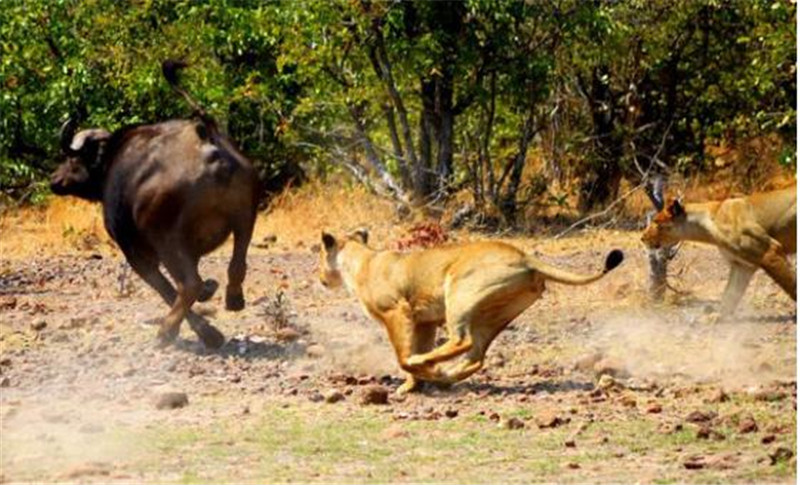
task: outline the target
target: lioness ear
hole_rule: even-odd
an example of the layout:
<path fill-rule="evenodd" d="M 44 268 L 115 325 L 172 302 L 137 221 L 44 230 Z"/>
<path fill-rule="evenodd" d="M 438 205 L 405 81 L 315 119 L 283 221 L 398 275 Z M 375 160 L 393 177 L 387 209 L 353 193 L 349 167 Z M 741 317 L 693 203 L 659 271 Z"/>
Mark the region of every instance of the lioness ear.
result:
<path fill-rule="evenodd" d="M 335 248 L 336 244 L 336 239 L 332 235 L 325 232 L 322 232 L 322 236 L 321 236 L 323 244 L 326 250 L 330 251 L 331 250 Z"/>
<path fill-rule="evenodd" d="M 679 199 L 673 200 L 668 209 L 670 214 L 673 218 L 680 218 L 685 216 L 686 214 L 685 210 L 681 203 Z"/>
<path fill-rule="evenodd" d="M 367 244 L 368 242 L 369 234 L 366 228 L 360 228 L 353 233 L 360 239 L 363 244 Z"/>

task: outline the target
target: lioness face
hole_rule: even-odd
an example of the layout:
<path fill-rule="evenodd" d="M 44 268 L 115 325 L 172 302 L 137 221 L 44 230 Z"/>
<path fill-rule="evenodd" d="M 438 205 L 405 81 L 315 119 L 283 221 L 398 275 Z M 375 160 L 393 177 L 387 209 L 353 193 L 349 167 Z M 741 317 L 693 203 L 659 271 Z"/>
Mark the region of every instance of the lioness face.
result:
<path fill-rule="evenodd" d="M 674 244 L 680 241 L 680 227 L 686 217 L 685 211 L 681 204 L 678 200 L 674 200 L 655 216 L 644 232 L 641 239 L 649 247 L 655 249 Z"/>

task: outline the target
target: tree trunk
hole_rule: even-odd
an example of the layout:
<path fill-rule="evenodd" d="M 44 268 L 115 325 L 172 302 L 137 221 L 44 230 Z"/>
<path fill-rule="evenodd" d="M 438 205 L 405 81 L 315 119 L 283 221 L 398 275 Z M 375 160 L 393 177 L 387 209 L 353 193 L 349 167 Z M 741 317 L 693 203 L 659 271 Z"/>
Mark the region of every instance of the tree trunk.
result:
<path fill-rule="evenodd" d="M 650 293 L 651 299 L 658 302 L 663 301 L 667 285 L 667 272 L 668 262 L 675 256 L 676 252 L 674 245 L 657 249 L 648 249 L 648 259 L 650 271 Z M 646 192 L 657 211 L 663 210 L 664 204 L 664 181 L 663 177 L 659 175 L 654 178 L 653 182 L 646 185 Z M 648 226 L 655 213 L 649 213 L 647 219 Z"/>

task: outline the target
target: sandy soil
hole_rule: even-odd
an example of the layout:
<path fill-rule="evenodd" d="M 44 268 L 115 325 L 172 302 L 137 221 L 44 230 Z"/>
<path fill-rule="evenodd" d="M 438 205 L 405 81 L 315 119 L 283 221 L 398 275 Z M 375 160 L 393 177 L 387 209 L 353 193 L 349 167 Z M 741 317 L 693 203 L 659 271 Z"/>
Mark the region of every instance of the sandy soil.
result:
<path fill-rule="evenodd" d="M 237 313 L 223 311 L 222 290 L 210 302 L 196 305 L 230 340 L 220 351 L 206 351 L 185 324 L 176 346 L 156 349 L 154 319 L 167 311 L 152 291 L 126 270 L 119 257 L 91 253 L 26 260 L 0 260 L 0 477 L 1 481 L 158 482 L 231 481 L 559 482 L 794 482 L 796 473 L 796 306 L 762 272 L 752 281 L 736 322 L 717 324 L 712 320 L 728 271 L 715 249 L 687 244 L 671 267 L 671 282 L 681 293 L 670 292 L 669 302 L 656 308 L 646 298 L 646 256 L 634 233 L 600 231 L 558 241 L 514 241 L 554 263 L 585 272 L 599 267 L 608 248 L 622 247 L 627 261 L 603 281 L 582 289 L 550 284 L 545 295 L 495 341 L 485 371 L 449 389 L 430 388 L 402 399 L 391 394 L 385 406 L 362 405 L 360 396 L 373 384 L 393 392 L 402 380 L 383 330 L 362 314 L 356 301 L 342 292 L 329 292 L 316 282 L 316 256 L 305 247 L 252 248 L 245 287 L 248 308 Z M 225 283 L 226 249 L 205 258 L 200 273 Z M 186 393 L 189 406 L 162 410 L 155 403 L 168 391 Z M 377 450 L 405 449 L 406 468 L 398 470 L 389 455 L 359 454 L 362 446 Z M 300 448 L 304 428 L 326 430 L 312 436 L 322 444 Z M 344 458 L 321 451 L 328 445 L 342 450 Z"/>

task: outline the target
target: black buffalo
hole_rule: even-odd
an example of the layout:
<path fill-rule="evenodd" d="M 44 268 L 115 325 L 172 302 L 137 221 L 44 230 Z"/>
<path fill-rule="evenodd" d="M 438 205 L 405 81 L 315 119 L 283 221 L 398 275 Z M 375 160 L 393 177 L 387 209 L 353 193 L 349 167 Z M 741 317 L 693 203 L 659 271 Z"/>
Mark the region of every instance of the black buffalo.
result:
<path fill-rule="evenodd" d="M 229 264 L 226 294 L 226 309 L 239 310 L 245 306 L 242 286 L 246 271 L 246 255 L 256 218 L 258 187 L 257 175 L 251 163 L 219 129 L 217 125 L 177 82 L 177 71 L 186 64 L 166 60 L 161 68 L 169 84 L 191 104 L 197 120 L 172 120 L 155 124 L 126 127 L 113 133 L 100 129 L 86 129 L 75 134 L 77 124 L 69 120 L 62 129 L 61 146 L 67 158 L 51 176 L 51 189 L 57 195 L 71 195 L 102 203 L 105 227 L 122 251 L 134 271 L 161 295 L 172 308 L 161 322 L 158 334 L 161 343 L 169 343 L 177 337 L 183 317 L 187 317 L 191 327 L 208 347 L 218 348 L 224 343 L 223 335 L 190 309 L 193 303 L 210 299 L 218 285 L 214 280 L 203 281 L 198 273 L 199 259 L 222 244 L 230 234 L 234 235 L 233 255 Z M 158 268 L 162 263 L 175 282 L 175 288 Z"/>

